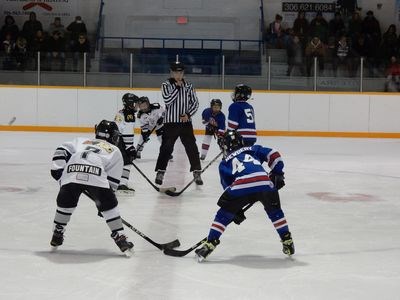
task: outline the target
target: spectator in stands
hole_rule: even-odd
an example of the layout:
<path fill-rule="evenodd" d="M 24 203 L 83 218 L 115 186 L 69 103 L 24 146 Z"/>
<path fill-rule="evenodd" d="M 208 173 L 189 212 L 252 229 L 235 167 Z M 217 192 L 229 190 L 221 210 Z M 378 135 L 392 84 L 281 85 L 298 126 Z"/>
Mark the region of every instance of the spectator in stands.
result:
<path fill-rule="evenodd" d="M 36 35 L 37 31 L 43 31 L 43 28 L 41 22 L 36 19 L 36 13 L 32 12 L 29 14 L 29 18 L 23 25 L 23 27 L 22 32 L 28 43 L 29 44 L 34 40 Z"/>
<path fill-rule="evenodd" d="M 79 62 L 83 62 L 84 53 L 87 53 L 86 57 L 86 61 L 87 71 L 91 70 L 90 69 L 90 43 L 85 34 L 80 34 L 78 37 L 78 41 L 76 44 L 75 43 L 71 49 L 73 53 L 73 71 L 77 71 L 78 69 L 78 64 Z"/>
<path fill-rule="evenodd" d="M 378 60 L 379 53 L 379 49 L 381 42 L 381 31 L 379 22 L 374 16 L 373 11 L 368 11 L 363 21 L 362 26 L 362 31 L 365 37 L 367 43 L 371 49 L 371 57 L 370 61 L 373 69 L 377 69 L 379 65 L 379 58 Z"/>
<path fill-rule="evenodd" d="M 47 56 L 50 69 L 51 70 L 57 69 L 57 65 L 56 62 L 58 62 L 59 70 L 64 71 L 65 69 L 65 41 L 61 34 L 58 30 L 55 30 L 52 35 L 48 41 L 47 52 Z"/>
<path fill-rule="evenodd" d="M 301 44 L 299 36 L 295 34 L 291 37 L 287 48 L 288 64 L 287 76 L 291 76 L 294 67 L 298 68 L 301 76 L 305 76 L 304 64 L 303 60 L 304 56 L 303 46 Z"/>
<path fill-rule="evenodd" d="M 393 56 L 396 57 L 398 53 L 398 40 L 396 30 L 396 26 L 393 24 L 391 24 L 383 35 L 380 53 L 382 57 L 385 62 L 389 62 Z"/>
<path fill-rule="evenodd" d="M 354 77 L 353 69 L 354 69 L 352 64 L 353 62 L 353 57 L 352 50 L 350 46 L 347 41 L 347 37 L 344 35 L 342 35 L 336 45 L 335 50 L 335 54 L 332 61 L 333 65 L 334 76 L 336 77 L 337 75 L 337 70 L 339 65 L 343 65 L 347 68 L 347 72 L 350 77 Z"/>
<path fill-rule="evenodd" d="M 48 69 L 48 65 L 46 59 L 46 54 L 47 50 L 48 42 L 46 35 L 42 30 L 38 30 L 33 40 L 30 45 L 28 43 L 28 49 L 30 53 L 31 56 L 34 57 L 36 64 L 35 68 L 36 66 L 37 68 L 37 58 L 38 52 L 40 52 L 41 64 L 41 68 L 46 70 Z"/>
<path fill-rule="evenodd" d="M 8 33 L 10 36 L 11 40 L 15 42 L 17 38 L 19 33 L 19 29 L 15 22 L 14 18 L 10 15 L 7 15 L 5 18 L 5 23 L 2 27 L 0 33 L 0 41 L 4 41 Z"/>
<path fill-rule="evenodd" d="M 307 76 L 311 76 L 311 69 L 314 63 L 314 58 L 316 57 L 318 62 L 319 70 L 321 73 L 324 69 L 324 64 L 326 53 L 326 47 L 324 43 L 320 40 L 318 36 L 314 36 L 311 40 L 307 45 L 305 51 L 306 60 Z"/>
<path fill-rule="evenodd" d="M 345 25 L 341 15 L 339 12 L 336 12 L 334 17 L 329 23 L 329 36 L 333 36 L 337 41 L 344 33 L 345 35 Z"/>
<path fill-rule="evenodd" d="M 23 37 L 21 36 L 17 38 L 14 49 L 12 54 L 15 59 L 16 63 L 16 66 L 17 70 L 23 71 L 26 69 L 28 61 L 28 57 L 27 40 Z"/>
<path fill-rule="evenodd" d="M 70 33 L 70 42 L 71 48 L 76 44 L 78 43 L 78 39 L 81 34 L 84 34 L 86 38 L 87 30 L 85 23 L 82 20 L 81 16 L 76 16 L 74 21 L 67 26 L 67 29 Z"/>
<path fill-rule="evenodd" d="M 390 63 L 386 71 L 386 75 L 385 90 L 387 92 L 398 92 L 400 89 L 400 65 L 397 60 L 396 56 L 392 56 L 390 60 Z"/>
<path fill-rule="evenodd" d="M 52 34 L 56 31 L 58 31 L 59 35 L 61 38 L 65 38 L 65 30 L 64 26 L 61 22 L 61 21 L 60 17 L 55 17 L 54 22 L 50 24 L 48 32 Z"/>
<path fill-rule="evenodd" d="M 316 17 L 311 21 L 310 26 L 309 36 L 312 37 L 317 37 L 324 43 L 326 43 L 328 39 L 328 31 L 329 33 L 328 25 L 327 21 L 323 18 L 323 16 L 321 12 L 317 12 Z"/>
<path fill-rule="evenodd" d="M 357 11 L 355 11 L 352 15 L 351 19 L 349 20 L 348 27 L 348 33 L 351 39 L 352 44 L 354 44 L 362 34 L 362 25 L 363 21 L 362 20 L 359 12 Z"/>
<path fill-rule="evenodd" d="M 0 53 L 4 56 L 3 63 L 3 70 L 9 70 L 13 69 L 13 63 L 12 54 L 14 46 L 14 42 L 12 39 L 12 33 L 8 32 L 5 37 L 1 44 L 0 51 Z"/>
<path fill-rule="evenodd" d="M 276 14 L 275 19 L 272 23 L 269 24 L 267 36 L 267 41 L 270 45 L 271 47 L 276 48 L 285 48 L 287 43 L 287 38 L 284 30 L 282 26 L 282 16 L 278 14 Z"/>
<path fill-rule="evenodd" d="M 337 3 L 337 4 L 340 8 L 340 9 L 344 14 L 346 16 L 352 15 L 356 10 L 358 8 L 357 1 L 358 0 L 338 0 Z"/>
<path fill-rule="evenodd" d="M 352 44 L 353 52 L 354 56 L 353 63 L 355 67 L 359 67 L 361 64 L 361 58 L 363 58 L 364 62 L 364 66 L 366 67 L 368 71 L 367 76 L 373 76 L 373 54 L 371 50 L 371 47 L 368 42 L 365 38 L 364 35 L 361 34 L 356 41 Z"/>
<path fill-rule="evenodd" d="M 294 22 L 293 26 L 293 30 L 294 34 L 298 36 L 303 47 L 303 49 L 305 48 L 307 40 L 308 40 L 309 24 L 308 20 L 305 17 L 305 12 L 303 11 L 299 11 L 297 17 Z"/>

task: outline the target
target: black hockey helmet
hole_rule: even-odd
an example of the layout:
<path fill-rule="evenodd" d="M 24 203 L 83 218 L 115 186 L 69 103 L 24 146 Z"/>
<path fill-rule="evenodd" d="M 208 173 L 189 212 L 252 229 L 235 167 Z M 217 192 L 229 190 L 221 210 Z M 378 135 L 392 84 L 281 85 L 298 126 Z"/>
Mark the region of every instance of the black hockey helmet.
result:
<path fill-rule="evenodd" d="M 221 149 L 224 153 L 225 156 L 234 151 L 243 147 L 243 139 L 241 135 L 236 131 L 229 130 L 224 133 L 224 134 L 222 138 L 222 145 L 220 145 Z"/>
<path fill-rule="evenodd" d="M 212 108 L 214 106 L 220 106 L 218 107 L 222 108 L 222 103 L 220 99 L 212 99 L 210 103 L 210 107 Z"/>
<path fill-rule="evenodd" d="M 139 97 L 132 93 L 127 93 L 123 95 L 122 100 L 123 104 L 125 109 L 129 109 L 134 110 L 135 108 L 135 103 L 137 103 L 139 99 Z"/>
<path fill-rule="evenodd" d="M 111 143 L 112 144 L 117 145 L 119 141 L 120 135 L 120 133 L 118 127 L 116 123 L 112 121 L 102 120 L 99 124 L 95 125 L 95 134 L 97 139 L 100 139 L 105 140 Z"/>
<path fill-rule="evenodd" d="M 232 95 L 232 99 L 234 102 L 237 101 L 245 101 L 249 100 L 252 94 L 252 90 L 249 86 L 242 84 L 240 84 L 236 86 L 234 91 Z"/>
<path fill-rule="evenodd" d="M 139 109 L 142 111 L 147 111 L 150 107 L 150 102 L 148 97 L 144 96 L 140 97 L 138 101 Z M 142 104 L 147 104 L 146 108 L 141 108 L 143 107 Z"/>
<path fill-rule="evenodd" d="M 170 63 L 170 70 L 173 71 L 184 71 L 185 69 L 185 67 L 183 63 L 178 61 L 177 61 Z"/>

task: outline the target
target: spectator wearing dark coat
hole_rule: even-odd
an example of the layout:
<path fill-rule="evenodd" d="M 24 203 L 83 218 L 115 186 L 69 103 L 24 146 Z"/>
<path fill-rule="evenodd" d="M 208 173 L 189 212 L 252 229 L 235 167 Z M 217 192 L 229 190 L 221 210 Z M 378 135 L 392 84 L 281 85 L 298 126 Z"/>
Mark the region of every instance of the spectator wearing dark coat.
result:
<path fill-rule="evenodd" d="M 298 15 L 294 22 L 293 26 L 293 30 L 294 34 L 298 36 L 303 47 L 304 49 L 308 39 L 309 27 L 309 21 L 306 19 L 304 11 L 300 11 L 299 13 L 298 11 Z"/>
<path fill-rule="evenodd" d="M 71 50 L 73 53 L 73 70 L 76 71 L 78 70 L 78 63 L 83 61 L 84 53 L 87 53 L 86 57 L 86 61 L 87 71 L 91 70 L 90 69 L 90 43 L 86 36 L 87 35 L 81 34 L 78 37 L 78 42 L 72 46 Z"/>
<path fill-rule="evenodd" d="M 287 48 L 288 64 L 287 76 L 291 76 L 293 70 L 296 66 L 299 70 L 301 76 L 305 76 L 304 63 L 304 54 L 303 47 L 301 44 L 299 36 L 295 35 L 291 37 L 291 38 Z"/>
<path fill-rule="evenodd" d="M 341 15 L 339 12 L 336 12 L 334 17 L 329 23 L 329 36 L 333 36 L 337 40 L 339 39 L 341 35 L 345 33 L 345 25 Z"/>
<path fill-rule="evenodd" d="M 22 34 L 26 39 L 29 45 L 34 39 L 38 30 L 43 31 L 43 28 L 41 22 L 37 20 L 36 15 L 36 13 L 32 12 L 29 14 L 29 18 L 23 25 Z"/>
<path fill-rule="evenodd" d="M 59 68 L 62 72 L 65 68 L 65 41 L 60 32 L 56 30 L 56 32 L 55 30 L 50 38 L 49 37 L 47 48 L 47 56 L 50 68 L 51 69 L 56 69 L 57 65 L 56 64 L 57 61 L 59 64 Z"/>
<path fill-rule="evenodd" d="M 80 34 L 84 34 L 86 37 L 87 31 L 87 29 L 85 24 L 80 16 L 76 16 L 74 21 L 68 25 L 66 29 L 70 32 L 70 37 L 71 49 L 74 45 L 74 44 L 78 43 L 78 39 L 80 35 Z"/>
<path fill-rule="evenodd" d="M 11 40 L 15 42 L 17 38 L 19 33 L 19 29 L 15 22 L 14 18 L 10 15 L 7 15 L 5 18 L 5 22 L 0 31 L 0 41 L 3 41 L 7 35 L 7 34 L 11 34 L 10 35 Z"/>
<path fill-rule="evenodd" d="M 312 37 L 318 37 L 325 44 L 328 40 L 329 27 L 327 22 L 323 17 L 322 13 L 318 11 L 315 18 L 311 21 L 310 25 L 309 36 Z"/>

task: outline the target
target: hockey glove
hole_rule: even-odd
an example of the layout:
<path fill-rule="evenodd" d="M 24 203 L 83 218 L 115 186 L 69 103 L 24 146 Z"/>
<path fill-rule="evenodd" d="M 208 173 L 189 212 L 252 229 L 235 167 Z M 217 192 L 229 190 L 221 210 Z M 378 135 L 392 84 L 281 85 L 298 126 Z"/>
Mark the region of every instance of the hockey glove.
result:
<path fill-rule="evenodd" d="M 244 214 L 243 210 L 238 211 L 234 217 L 233 222 L 238 225 L 240 225 L 246 218 L 245 214 Z"/>
<path fill-rule="evenodd" d="M 270 179 L 273 183 L 276 189 L 279 190 L 284 186 L 285 186 L 285 183 L 284 178 L 285 180 L 284 174 L 280 174 L 270 173 L 269 176 Z"/>
<path fill-rule="evenodd" d="M 157 121 L 157 125 L 162 125 L 164 120 L 163 116 L 162 118 L 161 116 Z"/>
<path fill-rule="evenodd" d="M 136 159 L 137 153 L 137 152 L 134 146 L 132 146 L 128 148 L 127 147 L 126 152 L 129 157 L 130 162 L 131 162 Z"/>
<path fill-rule="evenodd" d="M 143 140 L 144 143 L 148 142 L 150 139 L 150 131 L 146 131 L 144 132 L 142 131 L 141 133 Z"/>

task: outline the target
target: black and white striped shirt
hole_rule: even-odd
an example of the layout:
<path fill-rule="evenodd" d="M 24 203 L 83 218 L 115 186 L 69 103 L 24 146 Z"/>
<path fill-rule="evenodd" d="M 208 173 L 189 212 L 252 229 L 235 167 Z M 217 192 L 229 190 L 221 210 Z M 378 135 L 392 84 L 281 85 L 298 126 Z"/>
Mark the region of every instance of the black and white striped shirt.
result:
<path fill-rule="evenodd" d="M 184 80 L 181 87 L 177 86 L 175 81 L 172 77 L 166 81 L 162 83 L 161 89 L 163 98 L 165 103 L 166 112 L 165 113 L 164 123 L 181 123 L 180 116 L 186 114 L 191 118 L 197 111 L 199 106 L 199 102 L 192 84 Z"/>

